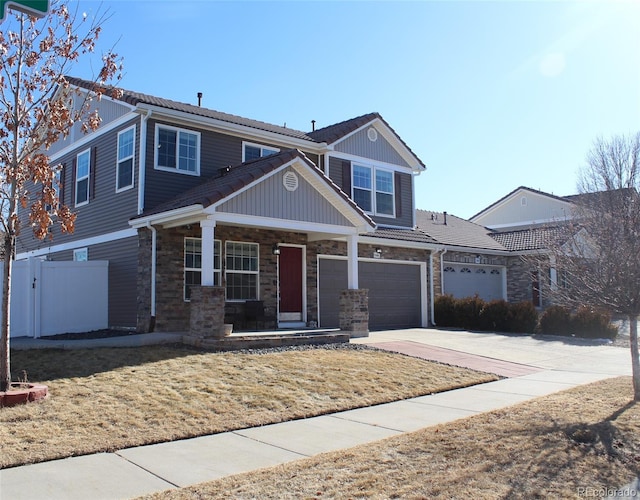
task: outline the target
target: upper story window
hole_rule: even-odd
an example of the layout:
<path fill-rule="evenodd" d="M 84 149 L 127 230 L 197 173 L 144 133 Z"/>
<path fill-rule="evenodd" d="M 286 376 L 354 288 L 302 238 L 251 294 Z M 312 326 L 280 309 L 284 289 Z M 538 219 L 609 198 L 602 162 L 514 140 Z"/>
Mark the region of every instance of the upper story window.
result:
<path fill-rule="evenodd" d="M 352 173 L 352 196 L 355 202 L 365 211 L 376 215 L 389 216 L 395 216 L 394 179 L 394 175 L 392 171 L 359 164 L 353 164 Z"/>
<path fill-rule="evenodd" d="M 258 144 L 250 143 L 243 141 L 243 155 L 242 162 L 243 162 L 278 153 L 279 149 Z"/>
<path fill-rule="evenodd" d="M 155 144 L 156 148 L 155 163 L 155 168 L 160 170 L 175 171 L 192 175 L 199 175 L 200 171 L 200 133 L 188 130 L 162 125 L 156 125 L 156 131 Z"/>
<path fill-rule="evenodd" d="M 89 149 L 77 155 L 76 161 L 75 184 L 75 206 L 77 207 L 88 203 L 89 199 L 89 191 L 90 187 L 89 183 L 91 171 L 91 150 Z"/>
<path fill-rule="evenodd" d="M 123 191 L 133 187 L 134 181 L 134 156 L 135 134 L 135 126 L 118 133 L 117 157 L 116 182 L 116 192 Z"/>

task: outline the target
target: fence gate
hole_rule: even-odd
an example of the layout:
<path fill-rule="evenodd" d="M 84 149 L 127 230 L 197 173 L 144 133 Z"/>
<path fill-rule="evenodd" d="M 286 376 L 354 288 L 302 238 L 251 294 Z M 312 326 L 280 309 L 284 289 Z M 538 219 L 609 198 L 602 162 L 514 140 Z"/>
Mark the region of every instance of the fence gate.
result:
<path fill-rule="evenodd" d="M 14 262 L 12 273 L 11 296 L 10 337 L 37 337 L 64 333 L 89 331 L 108 328 L 108 261 L 46 261 L 34 258 Z"/>

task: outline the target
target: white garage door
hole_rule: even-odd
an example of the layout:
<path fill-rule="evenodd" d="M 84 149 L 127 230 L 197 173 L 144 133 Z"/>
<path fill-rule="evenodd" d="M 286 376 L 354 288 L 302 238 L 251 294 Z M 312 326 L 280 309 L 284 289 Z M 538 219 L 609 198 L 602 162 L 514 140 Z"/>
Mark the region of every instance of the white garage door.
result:
<path fill-rule="evenodd" d="M 477 294 L 482 300 L 489 301 L 504 298 L 504 278 L 505 268 L 500 266 L 491 266 L 449 263 L 445 263 L 443 271 L 444 289 L 444 294 L 450 294 L 457 298 L 471 297 Z"/>
<path fill-rule="evenodd" d="M 361 261 L 359 265 L 359 287 L 369 290 L 369 329 L 384 329 L 418 327 L 422 326 L 422 297 L 421 266 L 416 264 Z M 340 291 L 347 288 L 347 261 L 343 259 L 329 259 L 321 258 L 319 262 L 319 318 L 321 327 L 339 327 L 339 303 Z"/>

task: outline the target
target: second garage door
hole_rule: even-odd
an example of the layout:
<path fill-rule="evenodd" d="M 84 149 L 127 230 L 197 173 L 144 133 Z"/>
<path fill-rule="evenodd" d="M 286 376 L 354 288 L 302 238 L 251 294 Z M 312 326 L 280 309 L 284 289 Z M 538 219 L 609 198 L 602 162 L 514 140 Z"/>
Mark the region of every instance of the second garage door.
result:
<path fill-rule="evenodd" d="M 481 298 L 487 301 L 504 298 L 503 273 L 506 271 L 501 266 L 478 266 L 466 264 L 445 263 L 444 268 L 444 293 L 453 295 L 456 298 L 472 297 L 477 294 Z"/>
<path fill-rule="evenodd" d="M 359 265 L 359 287 L 369 290 L 369 329 L 384 329 L 418 327 L 422 326 L 422 311 L 423 307 L 421 265 L 416 264 L 361 261 Z M 320 326 L 325 327 L 339 327 L 339 301 L 340 291 L 347 288 L 347 262 L 343 259 L 331 259 L 321 258 L 319 262 L 319 300 Z"/>

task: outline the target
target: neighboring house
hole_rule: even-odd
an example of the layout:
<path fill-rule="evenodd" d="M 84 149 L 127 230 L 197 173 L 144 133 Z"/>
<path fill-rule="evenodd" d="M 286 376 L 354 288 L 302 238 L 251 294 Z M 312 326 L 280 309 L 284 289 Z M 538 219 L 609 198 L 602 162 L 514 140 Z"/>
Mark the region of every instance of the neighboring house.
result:
<path fill-rule="evenodd" d="M 317 323 L 323 327 L 340 327 L 340 291 L 355 290 L 355 303 L 368 292 L 369 328 L 428 326 L 429 253 L 440 245 L 434 240 L 416 229 L 414 178 L 426 167 L 377 112 L 315 130 L 303 132 L 126 90 L 119 99 L 104 97 L 96 104 L 103 121 L 98 131 L 84 136 L 76 127 L 49 151 L 52 163 L 62 165 L 60 199 L 78 214 L 75 231 L 71 236 L 54 230 L 51 238 L 40 242 L 24 231 L 20 238 L 17 259 L 32 257 L 53 260 L 109 260 L 109 326 L 136 330 L 186 331 L 190 326 L 192 292 L 198 286 L 223 289 L 226 321 L 244 326 L 246 301 L 261 300 L 267 317 L 273 317 L 281 328 Z M 86 81 L 69 77 L 69 83 L 83 91 L 92 85 Z"/>

